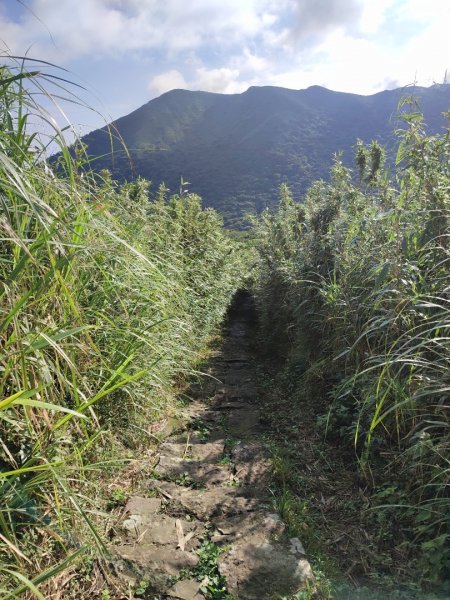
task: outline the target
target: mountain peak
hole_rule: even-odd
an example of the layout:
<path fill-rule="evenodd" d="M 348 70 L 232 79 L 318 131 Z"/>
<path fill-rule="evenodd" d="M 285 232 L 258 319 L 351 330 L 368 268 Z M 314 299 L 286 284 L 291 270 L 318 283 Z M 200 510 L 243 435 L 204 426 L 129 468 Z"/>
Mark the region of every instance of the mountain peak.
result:
<path fill-rule="evenodd" d="M 342 151 L 345 164 L 352 166 L 355 141 L 359 138 L 367 143 L 376 138 L 392 149 L 396 142 L 393 132 L 399 97 L 408 94 L 416 95 L 431 133 L 441 131 L 446 124 L 442 114 L 450 106 L 450 85 L 391 90 L 369 96 L 336 92 L 315 84 L 302 91 L 273 86 L 252 86 L 242 94 L 224 94 L 176 89 L 162 95 L 114 123 L 128 149 L 128 156 L 118 143 L 112 156 L 110 138 L 103 129 L 94 131 L 83 138 L 90 155 L 97 157 L 92 166 L 97 169 L 109 168 L 116 179 L 125 180 L 139 175 L 153 181 L 153 190 L 163 182 L 172 190 L 178 190 L 181 177 L 191 182 L 190 190 L 201 194 L 205 205 L 214 207 L 225 213 L 227 225 L 236 225 L 249 210 L 259 210 L 277 203 L 279 184 L 287 183 L 298 200 L 314 180 L 327 178 L 334 153 Z"/>
<path fill-rule="evenodd" d="M 317 85 L 313 85 L 306 88 L 305 92 L 306 91 L 310 91 L 327 92 L 334 92 L 323 86 Z"/>

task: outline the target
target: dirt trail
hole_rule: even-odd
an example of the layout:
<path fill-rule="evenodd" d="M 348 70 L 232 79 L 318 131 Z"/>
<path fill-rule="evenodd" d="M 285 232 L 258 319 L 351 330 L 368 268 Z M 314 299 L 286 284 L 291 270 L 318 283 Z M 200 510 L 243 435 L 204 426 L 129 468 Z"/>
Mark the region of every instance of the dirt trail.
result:
<path fill-rule="evenodd" d="M 209 363 L 208 376 L 193 392 L 194 398 L 183 415 L 185 427 L 168 435 L 160 447 L 153 479 L 148 482 L 148 497 L 131 497 L 126 506 L 120 534 L 112 547 L 123 576 L 150 582 L 144 597 L 197 600 L 208 597 L 201 591 L 208 584 L 199 565 L 200 558 L 197 550 L 202 547 L 210 552 L 213 543 L 224 550 L 218 555 L 218 570 L 225 579 L 228 593 L 240 600 L 262 600 L 278 596 L 288 596 L 305 587 L 305 581 L 313 577 L 300 540 L 287 538 L 282 521 L 273 511 L 269 495 L 270 463 L 264 445 L 258 405 L 258 394 L 252 365 L 251 340 L 252 299 L 242 293 L 232 308 L 226 328 L 222 348 L 214 353 Z"/>

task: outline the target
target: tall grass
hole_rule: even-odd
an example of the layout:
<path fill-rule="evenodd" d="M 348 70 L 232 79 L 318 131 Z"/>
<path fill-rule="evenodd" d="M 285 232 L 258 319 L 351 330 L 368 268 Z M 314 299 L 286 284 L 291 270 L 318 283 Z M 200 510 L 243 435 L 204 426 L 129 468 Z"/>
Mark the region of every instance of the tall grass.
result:
<path fill-rule="evenodd" d="M 384 168 L 384 150 L 375 142 L 368 146 L 356 143 L 357 176 L 353 175 L 336 156 L 331 183 L 317 182 L 310 190 L 303 206 L 294 203 L 284 188 L 278 214 L 264 214 L 257 224 L 261 261 L 255 290 L 261 308 L 262 326 L 270 331 L 270 315 L 266 315 L 266 306 L 277 306 L 276 327 L 271 329 L 272 343 L 288 349 L 289 370 L 302 394 L 315 403 L 326 435 L 355 448 L 359 468 L 373 490 L 372 500 L 380 523 L 385 523 L 383 552 L 395 550 L 417 567 L 424 580 L 436 582 L 444 578 L 449 559 L 446 541 L 449 529 L 449 434 L 448 395 L 450 388 L 450 256 L 449 133 L 427 136 L 421 116 L 410 98 L 402 106 L 396 164 L 393 173 Z M 386 532 L 395 520 L 397 533 L 395 539 Z"/>
<path fill-rule="evenodd" d="M 77 533 L 81 522 L 101 552 L 105 544 L 91 522 L 89 507 L 78 483 L 102 467 L 98 444 L 106 432 L 120 443 L 136 449 L 141 441 L 139 434 L 164 413 L 168 392 L 178 374 L 191 368 L 198 351 L 220 321 L 242 274 L 240 250 L 221 229 L 221 220 L 213 210 L 202 210 L 199 197 L 188 193 L 168 198 L 162 189 L 149 204 L 149 184 L 141 180 L 120 186 L 113 182 L 108 173 L 93 176 L 81 153 L 68 150 L 62 132 L 38 103 L 33 89 L 45 93 L 48 78 L 37 68 L 29 71 L 24 63 L 0 70 L 0 473 L 0 592 L 3 597 L 18 597 L 26 588 L 40 598 L 39 585 L 56 575 L 83 552 Z M 45 162 L 47 144 L 59 144 L 60 156 L 57 169 Z M 44 123 L 47 139 L 30 132 L 29 119 L 35 128 L 39 118 Z"/>

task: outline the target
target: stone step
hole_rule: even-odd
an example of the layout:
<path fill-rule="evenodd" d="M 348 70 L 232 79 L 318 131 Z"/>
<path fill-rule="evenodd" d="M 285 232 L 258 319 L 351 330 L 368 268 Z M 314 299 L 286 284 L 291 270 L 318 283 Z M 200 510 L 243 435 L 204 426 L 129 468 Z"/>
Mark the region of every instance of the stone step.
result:
<path fill-rule="evenodd" d="M 255 407 L 250 407 L 236 411 L 232 411 L 228 417 L 227 426 L 232 436 L 239 437 L 249 435 L 254 435 L 261 431 L 260 418 L 259 410 Z"/>
<path fill-rule="evenodd" d="M 200 588 L 200 583 L 196 580 L 192 579 L 180 580 L 165 593 L 169 598 L 177 600 L 201 600 L 206 597 L 201 593 Z"/>
<path fill-rule="evenodd" d="M 214 403 L 212 406 L 214 410 L 223 412 L 233 410 L 239 410 L 243 409 L 248 408 L 248 403 L 243 401 L 236 398 L 226 400 L 222 399 L 218 400 L 214 399 Z"/>
<path fill-rule="evenodd" d="M 122 571 L 122 577 L 137 582 L 144 579 L 148 580 L 152 592 L 156 594 L 164 593 L 168 588 L 172 589 L 174 578 L 178 578 L 185 571 L 193 568 L 198 564 L 199 558 L 196 551 L 205 535 L 205 524 L 193 518 L 177 518 L 164 513 L 164 504 L 162 498 L 134 496 L 127 501 L 120 525 L 120 531 L 115 540 L 115 544 L 110 547 L 113 562 L 118 572 Z M 193 594 L 192 598 L 203 598 L 203 596 Z"/>
<path fill-rule="evenodd" d="M 304 589 L 306 581 L 312 581 L 313 577 L 310 565 L 306 558 L 290 552 L 284 544 L 271 540 L 265 531 L 256 530 L 253 534 L 234 542 L 229 550 L 219 556 L 219 568 L 221 575 L 226 578 L 229 593 L 237 598 L 248 600 L 267 600 L 274 597 L 291 596 L 294 592 Z"/>
<path fill-rule="evenodd" d="M 224 395 L 230 400 L 234 400 L 253 403 L 258 397 L 257 389 L 251 381 L 245 380 L 239 381 L 239 377 L 231 376 L 224 381 L 225 385 L 224 390 L 225 390 Z"/>
<path fill-rule="evenodd" d="M 285 526 L 279 515 L 260 510 L 232 515 L 215 517 L 211 521 L 214 531 L 211 538 L 213 542 L 221 545 L 233 543 L 241 539 L 248 539 L 257 531 L 264 532 L 268 541 L 271 539 L 280 539 L 283 535 L 285 530 Z"/>
<path fill-rule="evenodd" d="M 272 467 L 267 451 L 262 443 L 257 441 L 241 443 L 234 446 L 231 451 L 231 459 L 234 465 L 234 473 L 240 485 L 258 487 L 264 489 L 270 484 Z M 258 422 L 257 427 L 260 427 Z"/>
<path fill-rule="evenodd" d="M 155 475 L 148 483 L 147 496 L 134 496 L 127 502 L 116 530 L 117 536 L 110 548 L 119 570 L 136 584 L 145 579 L 150 582 L 146 597 L 179 600 L 205 600 L 205 583 L 197 580 L 192 570 L 199 562 L 197 550 L 206 538 L 221 546 L 218 562 L 219 573 L 226 579 L 229 594 L 240 600 L 268 600 L 274 597 L 290 597 L 305 588 L 305 582 L 313 578 L 301 541 L 296 538 L 288 539 L 283 522 L 278 515 L 272 513 L 269 494 L 271 463 L 264 445 L 257 437 L 263 432 L 258 404 L 258 390 L 251 370 L 252 356 L 246 319 L 235 319 L 230 323 L 225 345 L 214 354 L 207 370 L 209 376 L 197 381 L 190 391 L 194 399 L 183 411 L 183 418 L 168 420 L 165 429 L 158 434 L 163 441 L 159 447 Z"/>
<path fill-rule="evenodd" d="M 251 488 L 235 487 L 219 487 L 202 490 L 183 488 L 172 482 L 152 480 L 149 485 L 151 489 L 158 492 L 166 503 L 166 511 L 173 515 L 190 515 L 201 521 L 207 521 L 215 517 L 221 517 L 240 514 L 256 510 L 261 507 L 262 501 L 260 496 L 255 495 L 255 490 Z"/>
<path fill-rule="evenodd" d="M 191 486 L 195 486 L 208 488 L 216 486 L 221 486 L 232 485 L 235 480 L 233 471 L 230 465 L 209 464 L 204 462 L 185 460 L 176 457 L 161 455 L 158 463 L 155 468 L 155 472 L 160 479 L 179 480 L 179 483 L 184 483 L 187 487 Z M 184 478 L 184 482 L 180 480 Z"/>
<path fill-rule="evenodd" d="M 206 463 L 218 463 L 223 458 L 224 448 L 224 443 L 222 442 L 206 443 L 190 442 L 189 437 L 187 434 L 185 443 L 166 441 L 160 448 L 160 454 L 169 457 L 178 458 L 183 460 L 186 459 L 194 461 L 202 461 Z"/>
<path fill-rule="evenodd" d="M 198 546 L 199 540 L 203 535 L 204 531 L 204 527 L 203 523 L 192 519 L 186 520 L 161 513 L 157 514 L 148 515 L 143 512 L 135 511 L 127 516 L 121 523 L 122 533 L 120 537 L 124 543 L 132 545 L 139 544 L 139 545 L 154 544 L 161 546 L 171 546 L 189 550 Z"/>
<path fill-rule="evenodd" d="M 174 579 L 179 577 L 186 570 L 191 569 L 199 563 L 199 556 L 194 552 L 183 551 L 169 546 L 163 547 L 156 544 L 140 544 L 132 545 L 119 545 L 111 547 L 112 561 L 115 565 L 116 571 L 122 573 L 122 577 L 136 583 L 143 580 L 148 581 L 150 586 L 146 593 L 150 591 L 156 594 L 164 594 L 166 590 L 172 588 Z"/>

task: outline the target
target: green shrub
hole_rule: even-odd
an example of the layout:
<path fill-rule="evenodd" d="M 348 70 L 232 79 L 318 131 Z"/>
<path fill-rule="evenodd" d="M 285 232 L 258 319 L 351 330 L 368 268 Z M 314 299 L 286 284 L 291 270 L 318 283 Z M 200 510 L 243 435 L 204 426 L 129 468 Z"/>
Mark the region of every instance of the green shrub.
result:
<path fill-rule="evenodd" d="M 427 137 L 420 114 L 404 102 L 395 169 L 391 174 L 384 167 L 384 150 L 375 142 L 367 147 L 359 141 L 356 148 L 358 179 L 336 157 L 330 183 L 318 182 L 309 191 L 303 205 L 294 205 L 284 188 L 278 213 L 264 213 L 255 226 L 259 242 L 259 271 L 254 285 L 263 331 L 270 328 L 271 317 L 276 321 L 275 333 L 282 342 L 289 369 L 298 389 L 316 404 L 319 421 L 327 435 L 356 448 L 361 471 L 376 488 L 383 483 L 401 487 L 400 500 L 392 510 L 375 493 L 372 501 L 382 509 L 394 514 L 404 532 L 395 543 L 409 543 L 410 555 L 420 561 L 423 579 L 434 582 L 445 577 L 449 554 L 442 542 L 449 530 L 449 443 L 448 396 L 450 380 L 449 224 L 450 220 L 449 133 Z M 269 339 L 269 348 L 276 348 Z"/>

